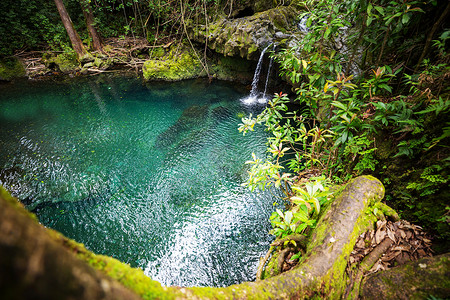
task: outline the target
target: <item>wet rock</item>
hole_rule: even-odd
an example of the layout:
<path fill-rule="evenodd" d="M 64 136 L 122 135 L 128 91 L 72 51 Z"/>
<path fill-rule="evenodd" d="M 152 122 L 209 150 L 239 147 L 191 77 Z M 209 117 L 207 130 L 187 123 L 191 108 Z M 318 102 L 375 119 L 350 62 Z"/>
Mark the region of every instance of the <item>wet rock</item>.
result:
<path fill-rule="evenodd" d="M 76 53 L 62 53 L 62 54 L 55 56 L 48 57 L 44 54 L 43 61 L 44 63 L 47 68 L 65 73 L 71 73 L 79 69 L 80 69 L 80 62 L 78 61 L 78 57 Z M 87 61 L 86 61 L 82 63 L 87 63 Z"/>
<path fill-rule="evenodd" d="M 279 37 L 275 34 L 286 33 L 295 28 L 293 21 L 299 13 L 294 7 L 279 6 L 281 7 L 274 8 L 249 16 L 233 19 L 227 19 L 223 16 L 215 22 L 210 23 L 207 28 L 205 25 L 194 25 L 192 21 L 189 26 L 189 35 L 191 39 L 201 43 L 207 43 L 208 47 L 213 50 L 226 56 L 239 56 L 251 60 L 256 60 L 259 56 L 259 51 Z"/>

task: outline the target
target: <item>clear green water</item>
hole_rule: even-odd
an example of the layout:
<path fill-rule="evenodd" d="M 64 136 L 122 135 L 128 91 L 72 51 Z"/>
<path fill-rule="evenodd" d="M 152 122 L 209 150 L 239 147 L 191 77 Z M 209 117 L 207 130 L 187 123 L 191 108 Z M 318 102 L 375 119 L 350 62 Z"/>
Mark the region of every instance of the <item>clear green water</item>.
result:
<path fill-rule="evenodd" d="M 254 279 L 259 257 L 263 256 L 271 239 L 267 233 L 270 228 L 268 220 L 274 199 L 270 193 L 253 194 L 240 186 L 247 174 L 244 163 L 254 152 L 261 157 L 265 149 L 265 132 L 258 131 L 244 137 L 236 130 L 241 116 L 262 108 L 245 106 L 240 102 L 245 92 L 234 84 L 221 82 L 189 81 L 178 83 L 155 83 L 144 85 L 137 79 L 104 76 L 84 79 L 74 79 L 69 82 L 25 82 L 0 86 L 0 182 L 37 214 L 41 223 L 57 230 L 81 243 L 94 252 L 112 256 L 133 266 L 142 268 L 148 275 L 166 285 L 195 286 L 223 286 Z"/>

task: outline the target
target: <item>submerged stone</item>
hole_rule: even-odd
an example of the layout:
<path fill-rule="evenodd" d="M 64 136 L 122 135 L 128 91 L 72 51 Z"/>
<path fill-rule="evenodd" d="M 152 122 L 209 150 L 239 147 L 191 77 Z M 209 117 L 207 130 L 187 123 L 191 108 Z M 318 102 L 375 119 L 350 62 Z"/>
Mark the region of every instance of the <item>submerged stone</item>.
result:
<path fill-rule="evenodd" d="M 175 124 L 171 126 L 157 137 L 155 144 L 156 147 L 161 148 L 165 148 L 170 146 L 177 140 L 186 132 L 201 127 L 208 115 L 209 111 L 207 106 L 191 106 L 184 110 L 182 114 Z"/>

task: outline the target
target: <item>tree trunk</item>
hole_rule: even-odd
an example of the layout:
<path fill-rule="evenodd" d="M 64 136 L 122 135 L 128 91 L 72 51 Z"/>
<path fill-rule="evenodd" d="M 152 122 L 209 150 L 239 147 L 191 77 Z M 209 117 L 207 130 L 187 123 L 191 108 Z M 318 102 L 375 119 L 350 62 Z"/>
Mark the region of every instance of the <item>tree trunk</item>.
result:
<path fill-rule="evenodd" d="M 93 41 L 93 49 L 96 51 L 103 52 L 101 40 L 95 27 L 94 26 L 95 21 L 94 18 L 92 10 L 90 4 L 88 0 L 80 0 L 80 4 L 82 8 L 83 14 L 85 18 L 87 27 L 90 35 Z"/>
<path fill-rule="evenodd" d="M 416 73 L 420 66 L 428 51 L 433 37 L 436 31 L 437 31 L 441 24 L 446 18 L 447 14 L 449 14 L 450 10 L 450 2 L 449 2 L 446 7 L 442 12 L 442 13 L 429 32 L 422 52 L 420 57 L 418 60 L 415 70 Z"/>
<path fill-rule="evenodd" d="M 87 52 L 83 45 L 81 40 L 78 34 L 73 26 L 73 24 L 67 12 L 63 2 L 62 0 L 54 0 L 61 18 L 61 19 L 70 39 L 72 46 L 74 50 L 77 54 L 79 58 L 80 58 L 87 54 Z"/>
<path fill-rule="evenodd" d="M 49 235 L 45 228 L 30 218 L 30 214 L 19 206 L 19 202 L 7 194 L 0 185 L 0 298 L 12 300 L 19 299 L 126 299 L 140 299 L 138 296 L 115 281 L 101 273 L 77 258 L 54 240 Z"/>

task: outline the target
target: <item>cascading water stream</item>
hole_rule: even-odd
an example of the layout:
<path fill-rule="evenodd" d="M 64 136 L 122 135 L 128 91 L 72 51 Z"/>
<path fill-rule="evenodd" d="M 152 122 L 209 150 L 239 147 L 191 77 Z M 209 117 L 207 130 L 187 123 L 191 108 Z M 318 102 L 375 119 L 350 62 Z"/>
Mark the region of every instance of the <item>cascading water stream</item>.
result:
<path fill-rule="evenodd" d="M 273 57 L 271 57 L 270 60 L 268 70 L 266 77 L 265 87 L 263 95 L 263 98 L 266 98 L 266 94 L 269 80 L 271 70 L 273 63 Z M 274 44 L 273 48 L 273 52 L 275 50 L 276 46 L 276 44 Z"/>
<path fill-rule="evenodd" d="M 298 24 L 298 28 L 301 32 L 306 33 L 310 30 L 309 29 L 306 24 L 309 16 L 309 14 L 307 14 L 303 16 L 300 20 Z"/>
<path fill-rule="evenodd" d="M 270 44 L 262 50 L 261 54 L 256 67 L 252 83 L 252 88 L 249 96 L 243 99 L 242 102 L 247 105 L 257 103 L 255 102 L 261 103 L 265 103 L 266 99 L 263 97 L 259 97 L 260 93 L 258 91 L 258 85 L 260 77 L 261 70 L 263 58 L 266 51 L 270 46 Z"/>

